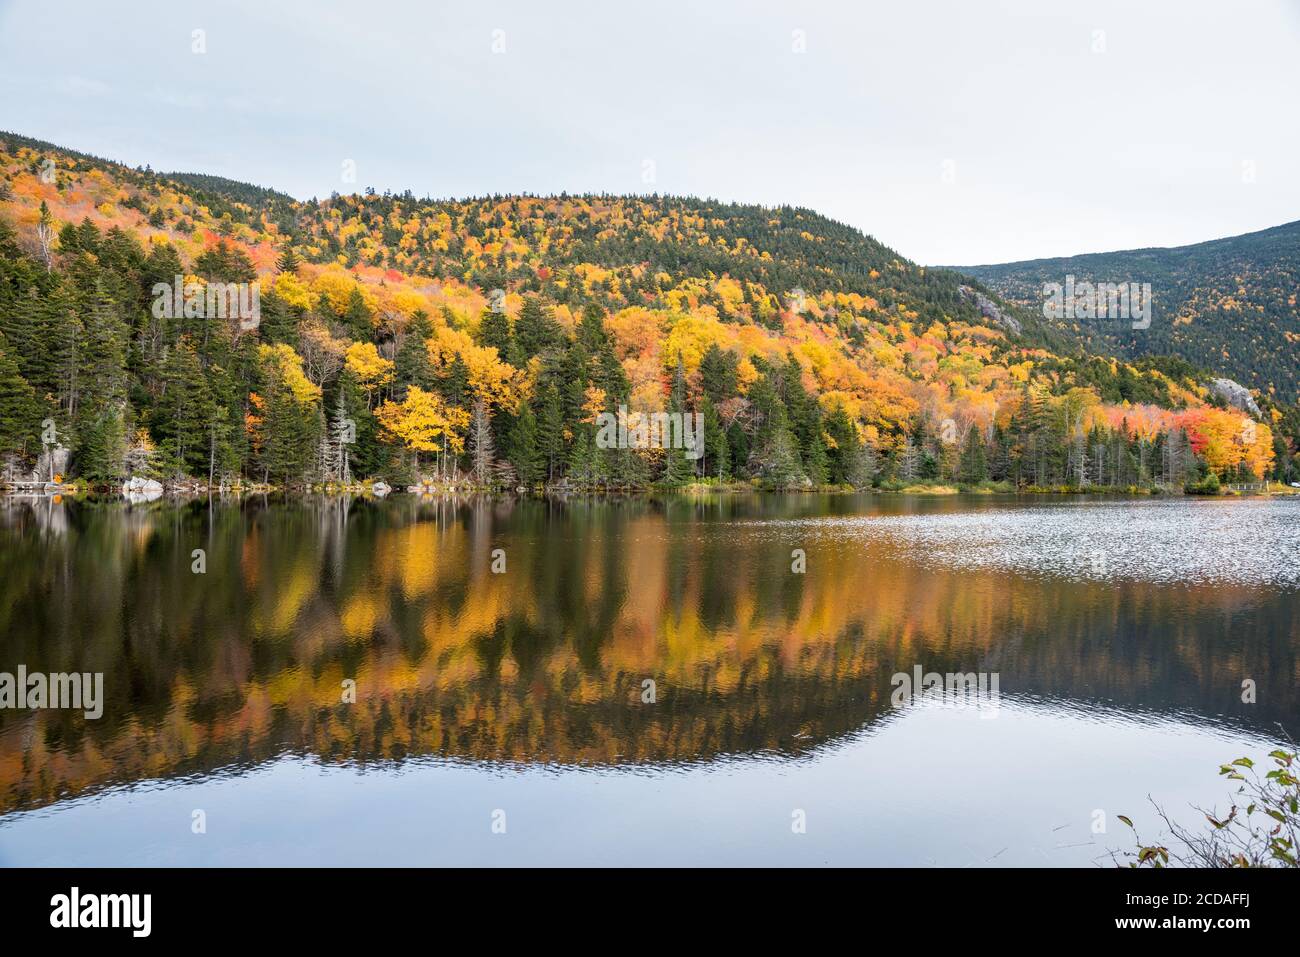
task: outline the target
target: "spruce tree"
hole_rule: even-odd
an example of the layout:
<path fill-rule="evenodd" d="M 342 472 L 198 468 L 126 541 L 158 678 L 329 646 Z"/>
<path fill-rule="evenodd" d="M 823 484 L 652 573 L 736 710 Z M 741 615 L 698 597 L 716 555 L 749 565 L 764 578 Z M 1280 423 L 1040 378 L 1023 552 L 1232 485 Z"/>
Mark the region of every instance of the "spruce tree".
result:
<path fill-rule="evenodd" d="M 552 482 L 558 478 L 565 457 L 564 416 L 563 404 L 560 392 L 555 383 L 551 382 L 547 386 L 542 398 L 541 414 L 538 423 L 537 443 L 539 452 L 545 464 L 547 481 Z"/>
<path fill-rule="evenodd" d="M 293 249 L 292 243 L 287 241 L 284 245 L 281 254 L 278 259 L 276 265 L 277 272 L 282 273 L 296 274 L 301 264 L 301 260 Z"/>
<path fill-rule="evenodd" d="M 158 402 L 154 430 L 159 440 L 160 465 L 164 473 L 172 477 L 193 476 L 206 473 L 209 447 L 205 440 L 213 403 L 198 357 L 187 336 L 182 338 L 169 351 L 162 368 L 163 389 Z"/>
<path fill-rule="evenodd" d="M 356 340 L 362 342 L 367 342 L 371 341 L 374 331 L 371 321 L 372 313 L 363 296 L 359 287 L 354 286 L 349 296 L 348 301 L 341 318 Z"/>
<path fill-rule="evenodd" d="M 549 308 L 539 296 L 530 295 L 525 297 L 519 316 L 516 321 L 514 331 L 515 340 L 524 361 L 559 346 L 562 341 L 562 333 Z"/>
<path fill-rule="evenodd" d="M 510 460 L 514 467 L 520 483 L 526 486 L 534 485 L 543 478 L 544 459 L 539 446 L 537 420 L 529 403 L 524 402 L 511 431 L 511 449 Z"/>
<path fill-rule="evenodd" d="M 704 395 L 716 405 L 736 395 L 738 386 L 738 357 L 734 352 L 723 350 L 715 343 L 711 343 L 702 358 L 699 366 L 701 389 Z"/>
<path fill-rule="evenodd" d="M 31 386 L 21 375 L 17 364 L 8 352 L 8 344 L 0 334 L 0 457 L 16 456 L 28 465 L 38 445 L 41 409 L 35 393 Z"/>
<path fill-rule="evenodd" d="M 115 482 L 124 477 L 126 449 L 126 426 L 122 409 L 116 406 L 98 407 L 94 412 L 83 412 L 79 429 L 77 447 L 73 463 L 76 471 L 80 476 L 96 483 Z"/>
<path fill-rule="evenodd" d="M 347 468 L 350 476 L 371 477 L 380 471 L 389 452 L 379 442 L 379 426 L 369 406 L 368 397 L 363 387 L 351 369 L 345 368 L 339 378 L 335 414 L 337 420 L 340 402 L 342 407 L 343 421 L 352 425 L 348 436 L 352 441 L 347 448 Z"/>
<path fill-rule="evenodd" d="M 675 486 L 686 484 L 694 477 L 692 462 L 687 459 L 684 447 L 684 428 L 680 428 L 676 435 L 662 437 L 668 444 L 664 476 L 664 483 Z M 691 414 L 686 411 L 686 387 L 683 363 L 679 355 L 673 377 L 670 392 L 668 409 L 671 421 L 676 421 L 685 424 L 685 416 Z M 702 440 L 703 435 L 696 435 L 696 440 Z"/>
<path fill-rule="evenodd" d="M 481 313 L 479 332 L 479 340 L 482 345 L 496 348 L 500 359 L 517 367 L 523 366 L 523 360 L 516 344 L 508 315 L 502 311 L 487 309 Z"/>
<path fill-rule="evenodd" d="M 976 485 L 988 479 L 985 448 L 979 429 L 972 425 L 968 430 L 966 439 L 960 459 L 960 481 L 968 485 Z"/>
<path fill-rule="evenodd" d="M 704 456 L 703 462 L 705 474 L 722 482 L 726 482 L 730 476 L 730 463 L 729 446 L 726 434 L 716 407 L 706 394 L 701 401 L 701 411 L 703 416 L 704 436 L 703 434 Z"/>
<path fill-rule="evenodd" d="M 427 392 L 435 391 L 436 381 L 428 351 L 428 342 L 433 334 L 433 325 L 428 315 L 422 310 L 417 310 L 410 319 L 394 361 L 397 399 L 403 399 L 409 386 L 415 385 Z"/>

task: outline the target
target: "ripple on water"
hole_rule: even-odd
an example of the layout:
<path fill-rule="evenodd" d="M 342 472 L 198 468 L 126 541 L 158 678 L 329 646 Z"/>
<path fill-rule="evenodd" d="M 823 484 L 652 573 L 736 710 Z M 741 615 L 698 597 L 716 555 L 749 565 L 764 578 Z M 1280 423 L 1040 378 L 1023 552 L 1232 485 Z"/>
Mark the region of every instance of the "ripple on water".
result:
<path fill-rule="evenodd" d="M 1240 500 L 1215 501 L 1181 500 L 1167 501 L 1086 502 L 937 514 L 884 515 L 798 520 L 776 524 L 807 527 L 821 538 L 874 541 L 916 563 L 952 568 L 998 570 L 1097 581 L 1135 580 L 1174 584 L 1233 584 L 1292 588 L 1300 586 L 1300 500 Z"/>

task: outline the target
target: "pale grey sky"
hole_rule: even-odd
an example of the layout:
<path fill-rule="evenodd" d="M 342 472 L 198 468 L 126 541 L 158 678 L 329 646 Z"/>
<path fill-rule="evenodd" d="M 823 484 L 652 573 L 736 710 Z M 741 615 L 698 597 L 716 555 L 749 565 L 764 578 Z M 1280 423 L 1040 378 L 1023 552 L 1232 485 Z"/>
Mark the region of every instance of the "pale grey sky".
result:
<path fill-rule="evenodd" d="M 307 197 L 370 186 L 439 197 L 511 192 L 663 192 L 809 207 L 854 225 L 923 264 L 969 264 L 1206 240 L 1300 219 L 1300 4 L 1294 0 L 1156 0 L 1152 2 L 782 2 L 755 0 L 364 2 L 146 0 L 129 3 L 0 0 L 0 127 L 136 165 L 219 174 Z M 344 160 L 356 163 L 356 184 L 341 181 Z M 202 30 L 207 52 L 194 53 L 194 30 Z"/>

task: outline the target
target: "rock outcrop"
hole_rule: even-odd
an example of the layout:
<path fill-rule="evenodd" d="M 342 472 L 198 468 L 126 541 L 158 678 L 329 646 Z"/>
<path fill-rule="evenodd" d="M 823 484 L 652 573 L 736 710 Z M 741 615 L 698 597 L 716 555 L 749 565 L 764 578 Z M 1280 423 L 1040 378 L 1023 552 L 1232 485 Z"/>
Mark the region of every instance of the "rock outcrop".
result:
<path fill-rule="evenodd" d="M 1220 396 L 1233 407 L 1257 417 L 1261 415 L 1260 409 L 1247 388 L 1233 380 L 1226 378 L 1215 378 L 1208 385 L 1209 389 L 1215 394 Z"/>
<path fill-rule="evenodd" d="M 133 504 L 154 501 L 161 497 L 164 490 L 163 486 L 155 480 L 138 477 L 132 477 L 122 486 L 122 495 Z"/>
<path fill-rule="evenodd" d="M 963 298 L 974 303 L 984 317 L 992 320 L 1014 335 L 1020 335 L 1022 327 L 1019 321 L 1003 312 L 997 304 L 987 296 L 971 287 L 964 285 L 959 290 Z"/>

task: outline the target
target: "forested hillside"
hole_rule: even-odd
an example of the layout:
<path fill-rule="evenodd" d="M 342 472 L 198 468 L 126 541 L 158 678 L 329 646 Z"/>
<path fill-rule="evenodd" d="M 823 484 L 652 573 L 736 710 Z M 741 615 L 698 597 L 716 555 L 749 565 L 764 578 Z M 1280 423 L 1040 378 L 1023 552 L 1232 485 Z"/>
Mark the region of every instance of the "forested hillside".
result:
<path fill-rule="evenodd" d="M 1289 476 L 1295 414 L 1268 401 L 1258 419 L 1212 399 L 1194 365 L 1158 356 L 1128 363 L 1068 350 L 1034 311 L 1006 304 L 969 278 L 912 264 L 870 237 L 807 210 L 652 196 L 503 196 L 456 201 L 368 192 L 306 201 L 216 177 L 135 169 L 0 133 L 0 455 L 10 480 L 56 473 L 110 486 L 132 475 L 217 485 L 252 481 L 288 485 L 381 478 L 398 485 L 424 479 L 489 486 L 630 486 L 749 480 L 773 487 L 906 483 L 922 479 L 1048 486 L 1183 484 L 1207 477 Z M 703 422 L 702 456 L 678 448 L 607 448 L 598 438 L 598 416 L 622 408 L 636 412 L 699 412 Z"/>
<path fill-rule="evenodd" d="M 1176 248 L 1153 248 L 962 268 L 962 272 L 981 280 L 1005 297 L 1042 313 L 1044 283 L 1063 282 L 1067 274 L 1089 282 L 1150 282 L 1155 303 L 1149 328 L 1133 329 L 1131 323 L 1082 319 L 1048 320 L 1061 332 L 1077 338 L 1091 351 L 1133 359 L 1147 355 L 1176 355 L 1294 405 L 1300 389 L 1300 221 L 1253 233 Z"/>

